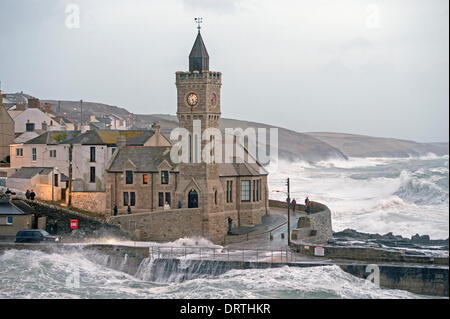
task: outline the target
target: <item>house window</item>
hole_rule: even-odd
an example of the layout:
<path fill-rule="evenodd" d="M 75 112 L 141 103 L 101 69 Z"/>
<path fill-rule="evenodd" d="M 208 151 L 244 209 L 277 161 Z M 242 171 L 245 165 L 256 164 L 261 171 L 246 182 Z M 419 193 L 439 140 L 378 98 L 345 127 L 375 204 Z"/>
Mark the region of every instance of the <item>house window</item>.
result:
<path fill-rule="evenodd" d="M 117 148 L 112 148 L 111 151 L 111 155 L 113 155 L 116 149 Z"/>
<path fill-rule="evenodd" d="M 37 159 L 37 153 L 36 148 L 32 148 L 32 161 L 36 161 Z"/>
<path fill-rule="evenodd" d="M 230 181 L 227 181 L 226 192 L 226 201 L 227 203 L 231 202 L 229 200 L 229 187 Z"/>
<path fill-rule="evenodd" d="M 4 225 L 2 226 L 8 225 L 12 225 L 13 223 L 13 217 L 11 216 L 7 216 L 3 217 L 0 217 L 0 225 Z"/>
<path fill-rule="evenodd" d="M 133 171 L 126 171 L 126 184 L 133 184 Z"/>
<path fill-rule="evenodd" d="M 171 194 L 170 192 L 166 192 L 165 194 L 166 198 L 165 196 L 165 200 L 170 206 L 171 204 Z"/>
<path fill-rule="evenodd" d="M 144 185 L 148 184 L 149 180 L 149 175 L 147 174 L 143 174 L 143 184 L 146 184 Z"/>
<path fill-rule="evenodd" d="M 96 148 L 94 147 L 90 147 L 90 162 L 95 162 L 96 160 Z"/>
<path fill-rule="evenodd" d="M 161 184 L 168 184 L 169 182 L 169 172 L 167 171 L 161 171 Z"/>
<path fill-rule="evenodd" d="M 135 206 L 136 199 L 135 194 L 135 192 L 130 192 L 130 206 Z"/>
<path fill-rule="evenodd" d="M 29 132 L 30 132 L 34 131 L 35 127 L 35 124 L 33 123 L 26 123 L 26 131 Z"/>
<path fill-rule="evenodd" d="M 233 201 L 233 181 L 230 181 L 230 193 L 229 195 L 230 199 L 230 203 L 234 202 Z"/>
<path fill-rule="evenodd" d="M 256 183 L 256 200 L 259 201 L 260 199 L 260 190 L 259 192 L 260 186 L 260 180 L 257 180 Z"/>
<path fill-rule="evenodd" d="M 95 183 L 95 167 L 90 167 L 90 183 Z"/>
<path fill-rule="evenodd" d="M 164 194 L 163 192 L 159 192 L 158 197 L 158 199 L 159 207 L 163 207 L 164 205 Z"/>
<path fill-rule="evenodd" d="M 129 202 L 129 194 L 128 192 L 124 192 L 123 195 L 123 204 L 124 206 L 128 206 Z"/>
<path fill-rule="evenodd" d="M 252 191 L 253 195 L 253 202 L 257 201 L 256 200 L 256 180 L 253 180 L 253 187 Z"/>
<path fill-rule="evenodd" d="M 248 181 L 241 181 L 241 201 L 244 202 L 249 202 L 250 200 L 250 181 L 246 180 Z"/>
<path fill-rule="evenodd" d="M 56 158 L 56 150 L 50 150 L 49 154 L 50 152 L 50 158 Z"/>
<path fill-rule="evenodd" d="M 23 157 L 23 148 L 17 148 L 16 151 L 16 156 L 19 157 Z"/>

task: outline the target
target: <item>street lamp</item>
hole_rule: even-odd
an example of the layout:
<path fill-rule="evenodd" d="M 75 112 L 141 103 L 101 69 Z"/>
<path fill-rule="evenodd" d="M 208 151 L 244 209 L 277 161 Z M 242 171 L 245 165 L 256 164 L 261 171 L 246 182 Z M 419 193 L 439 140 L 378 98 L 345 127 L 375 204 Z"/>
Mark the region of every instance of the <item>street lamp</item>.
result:
<path fill-rule="evenodd" d="M 291 242 L 290 233 L 290 181 L 288 177 L 287 182 L 287 187 L 288 191 L 286 192 L 278 190 L 274 190 L 271 192 L 279 193 L 283 193 L 287 195 L 287 202 L 288 212 L 287 229 L 288 241 L 288 245 L 289 247 Z"/>

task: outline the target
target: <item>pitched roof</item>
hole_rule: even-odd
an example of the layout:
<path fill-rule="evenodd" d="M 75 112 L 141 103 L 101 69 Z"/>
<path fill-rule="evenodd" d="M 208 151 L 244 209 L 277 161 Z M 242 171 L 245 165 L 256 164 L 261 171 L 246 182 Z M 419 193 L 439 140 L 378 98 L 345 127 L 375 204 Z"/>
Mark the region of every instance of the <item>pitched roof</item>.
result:
<path fill-rule="evenodd" d="M 209 70 L 209 55 L 200 33 L 199 31 L 189 56 L 189 72 L 197 71 L 201 72 L 205 70 Z"/>
<path fill-rule="evenodd" d="M 26 215 L 28 214 L 23 212 L 15 206 L 8 202 L 0 202 L 0 215 Z"/>
<path fill-rule="evenodd" d="M 131 161 L 135 167 L 135 171 L 140 172 L 154 172 L 158 171 L 158 167 L 163 161 L 167 161 L 176 171 L 176 166 L 171 162 L 170 155 L 170 147 L 128 147 L 119 149 L 117 155 L 113 159 L 107 171 L 114 172 L 120 172 L 124 171 L 124 166 L 127 162 Z"/>
<path fill-rule="evenodd" d="M 63 143 L 68 140 L 80 135 L 80 131 L 71 131 L 61 130 L 55 131 L 48 131 L 35 138 L 31 139 L 23 144 L 36 144 L 55 145 Z"/>
<path fill-rule="evenodd" d="M 22 179 L 29 179 L 39 174 L 40 175 L 48 175 L 51 171 L 52 173 L 52 168 L 46 167 L 22 167 L 12 175 L 8 178 L 13 179 L 13 178 Z"/>
<path fill-rule="evenodd" d="M 257 163 L 223 163 L 219 165 L 219 176 L 223 177 L 236 176 L 255 176 L 268 175 L 268 173 L 262 166 Z"/>
<path fill-rule="evenodd" d="M 125 137 L 128 146 L 142 146 L 150 137 L 154 135 L 154 130 L 108 130 L 91 130 L 81 134 L 70 140 L 66 140 L 63 144 L 71 144 L 94 145 L 116 145 L 118 136 L 122 136 Z"/>

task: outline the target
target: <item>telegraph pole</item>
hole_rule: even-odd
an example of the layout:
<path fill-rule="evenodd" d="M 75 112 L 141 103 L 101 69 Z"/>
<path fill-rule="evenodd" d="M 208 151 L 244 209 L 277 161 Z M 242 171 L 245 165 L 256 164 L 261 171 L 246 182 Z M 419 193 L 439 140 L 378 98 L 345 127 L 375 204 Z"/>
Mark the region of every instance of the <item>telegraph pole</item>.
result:
<path fill-rule="evenodd" d="M 80 116 L 80 130 L 82 130 L 83 122 L 83 100 L 80 100 L 80 113 L 81 111 Z"/>
<path fill-rule="evenodd" d="M 68 190 L 69 190 L 68 197 L 68 207 L 70 207 L 72 203 L 72 158 L 73 144 L 70 144 L 69 147 L 69 171 Z"/>
<path fill-rule="evenodd" d="M 287 178 L 287 195 L 288 213 L 288 220 L 287 224 L 288 229 L 287 233 L 288 237 L 288 245 L 289 247 L 291 242 L 290 229 L 290 178 Z"/>

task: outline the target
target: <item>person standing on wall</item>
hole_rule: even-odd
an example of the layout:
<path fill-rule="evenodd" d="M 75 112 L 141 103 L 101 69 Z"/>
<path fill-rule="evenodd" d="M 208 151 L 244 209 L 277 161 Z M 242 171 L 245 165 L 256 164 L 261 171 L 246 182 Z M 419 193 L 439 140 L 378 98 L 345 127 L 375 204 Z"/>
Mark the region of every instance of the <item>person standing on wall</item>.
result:
<path fill-rule="evenodd" d="M 305 200 L 306 212 L 308 216 L 310 213 L 310 207 L 311 203 L 308 197 L 307 196 Z"/>

